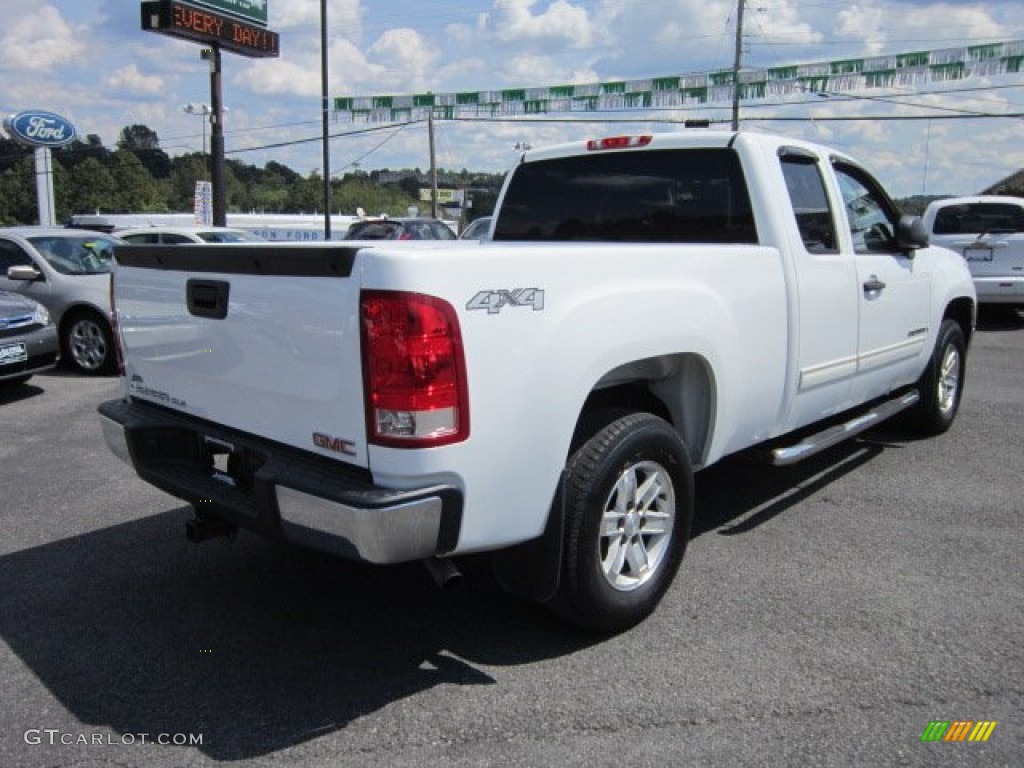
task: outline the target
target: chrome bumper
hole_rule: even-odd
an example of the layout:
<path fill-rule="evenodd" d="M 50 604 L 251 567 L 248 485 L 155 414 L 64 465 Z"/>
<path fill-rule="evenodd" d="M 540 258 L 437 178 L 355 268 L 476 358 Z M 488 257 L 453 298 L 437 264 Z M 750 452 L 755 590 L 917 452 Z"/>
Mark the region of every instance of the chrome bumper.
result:
<path fill-rule="evenodd" d="M 368 474 L 327 459 L 202 422 L 186 415 L 147 404 L 118 400 L 102 404 L 99 409 L 104 440 L 114 454 L 134 467 L 141 477 L 157 487 L 192 504 L 199 516 L 210 517 L 269 536 L 352 559 L 381 564 L 398 563 L 448 554 L 457 546 L 462 510 L 462 492 L 448 486 L 432 486 L 411 490 L 394 490 L 374 486 Z M 238 453 L 236 466 L 247 468 L 232 475 L 214 469 L 207 445 L 228 446 Z"/>

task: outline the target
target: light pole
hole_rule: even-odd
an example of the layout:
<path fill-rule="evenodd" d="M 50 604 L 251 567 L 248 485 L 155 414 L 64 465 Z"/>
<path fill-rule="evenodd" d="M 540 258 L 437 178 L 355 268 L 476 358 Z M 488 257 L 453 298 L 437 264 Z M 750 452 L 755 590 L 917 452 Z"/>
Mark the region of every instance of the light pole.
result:
<path fill-rule="evenodd" d="M 223 122 L 221 52 L 219 44 L 215 42 L 209 47 L 202 49 L 200 55 L 201 59 L 208 62 L 210 70 L 211 110 L 211 180 L 213 199 L 213 226 L 226 226 L 226 196 Z"/>
<path fill-rule="evenodd" d="M 206 125 L 209 115 L 212 114 L 212 109 L 208 104 L 202 103 L 190 103 L 183 106 L 183 111 L 189 114 L 202 116 L 202 151 L 204 163 L 207 169 L 207 173 L 209 173 L 208 159 L 206 147 Z"/>

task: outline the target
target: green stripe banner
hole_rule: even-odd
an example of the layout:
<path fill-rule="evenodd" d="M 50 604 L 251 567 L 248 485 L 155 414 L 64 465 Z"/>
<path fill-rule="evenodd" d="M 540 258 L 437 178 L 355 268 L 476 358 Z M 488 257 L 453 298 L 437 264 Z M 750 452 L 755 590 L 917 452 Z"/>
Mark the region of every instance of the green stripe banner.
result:
<path fill-rule="evenodd" d="M 731 102 L 733 94 L 733 72 L 720 70 L 708 73 L 674 75 L 637 80 L 624 80 L 545 87 L 450 93 L 374 96 L 339 96 L 332 101 L 336 118 L 356 122 L 396 122 L 405 120 L 454 119 L 465 117 L 507 117 L 553 112 L 588 112 L 659 108 L 669 109 Z M 739 72 L 739 97 L 745 102 L 809 93 L 832 93 L 924 85 L 929 83 L 957 81 L 976 76 L 1019 74 L 1024 63 L 1024 39 L 990 44 L 756 69 Z"/>

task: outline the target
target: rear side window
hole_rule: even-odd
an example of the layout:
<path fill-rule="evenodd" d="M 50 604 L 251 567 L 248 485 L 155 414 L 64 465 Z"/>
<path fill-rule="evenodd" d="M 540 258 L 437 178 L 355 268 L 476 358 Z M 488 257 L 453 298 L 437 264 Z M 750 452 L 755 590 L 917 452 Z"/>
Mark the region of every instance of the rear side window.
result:
<path fill-rule="evenodd" d="M 517 241 L 602 241 L 606 242 L 757 243 L 758 238 L 749 196 L 737 155 L 732 149 L 657 150 L 600 153 L 526 163 L 517 168 L 504 197 L 494 233 L 494 240 Z"/>
<path fill-rule="evenodd" d="M 1024 206 L 1001 203 L 987 202 L 952 205 L 940 208 L 936 216 L 933 229 L 935 234 L 942 235 L 950 234 L 1017 233 L 1024 232 Z"/>

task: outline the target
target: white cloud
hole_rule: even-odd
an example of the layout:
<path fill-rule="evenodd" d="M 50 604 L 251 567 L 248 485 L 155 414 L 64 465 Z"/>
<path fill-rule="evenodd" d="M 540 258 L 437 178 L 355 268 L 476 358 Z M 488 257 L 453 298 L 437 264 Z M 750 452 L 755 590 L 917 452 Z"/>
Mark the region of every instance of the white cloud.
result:
<path fill-rule="evenodd" d="M 430 89 L 431 74 L 441 55 L 415 30 L 407 28 L 399 28 L 386 31 L 370 46 L 367 52 L 369 60 L 376 63 L 378 67 L 378 77 L 382 77 L 385 85 L 394 88 L 403 88 L 415 91 Z"/>
<path fill-rule="evenodd" d="M 1006 37 L 1007 32 L 994 16 L 997 4 L 938 3 L 913 6 L 899 5 L 899 12 L 895 13 L 892 3 L 882 3 L 875 0 L 865 0 L 842 10 L 836 15 L 835 33 L 841 37 L 864 43 L 866 55 L 874 55 L 888 49 L 890 40 L 941 38 L 948 39 L 951 47 L 963 41 L 989 38 L 998 39 Z"/>
<path fill-rule="evenodd" d="M 531 10 L 536 0 L 494 0 L 495 12 L 493 22 L 497 37 L 504 42 L 518 42 L 565 45 L 571 48 L 589 48 L 596 36 L 586 8 L 561 0 L 555 0 L 544 12 L 534 15 Z"/>
<path fill-rule="evenodd" d="M 595 82 L 599 79 L 597 73 L 592 69 L 582 66 L 578 68 L 567 69 L 555 55 L 523 54 L 511 57 L 503 62 L 500 74 L 503 86 L 513 86 L 520 87 L 538 85 L 554 85 Z"/>
<path fill-rule="evenodd" d="M 72 62 L 86 53 L 86 35 L 65 21 L 58 10 L 48 4 L 26 13 L 24 2 L 16 10 L 12 9 L 6 14 L 0 44 L 4 62 L 0 67 L 0 71 L 46 72 L 53 67 Z"/>
<path fill-rule="evenodd" d="M 106 87 L 125 96 L 134 94 L 139 95 L 155 95 L 161 93 L 165 88 L 166 79 L 159 76 L 142 74 L 136 65 L 132 63 L 113 71 L 103 80 Z"/>
<path fill-rule="evenodd" d="M 268 27 L 276 31 L 280 31 L 290 36 L 294 33 L 305 34 L 319 40 L 320 30 L 320 3 L 309 0 L 274 0 L 269 4 L 268 15 Z M 339 37 L 355 41 L 359 40 L 362 34 L 362 22 L 363 10 L 360 0 L 328 0 L 327 6 L 328 36 L 329 42 Z"/>

